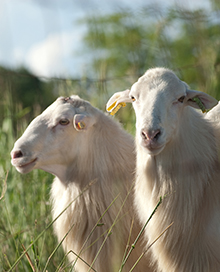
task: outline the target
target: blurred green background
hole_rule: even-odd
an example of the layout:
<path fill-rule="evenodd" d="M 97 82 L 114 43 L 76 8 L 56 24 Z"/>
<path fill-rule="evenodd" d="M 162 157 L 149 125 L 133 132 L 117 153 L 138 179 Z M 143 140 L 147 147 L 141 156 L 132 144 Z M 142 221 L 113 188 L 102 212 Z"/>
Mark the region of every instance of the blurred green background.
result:
<path fill-rule="evenodd" d="M 87 27 L 83 40 L 83 51 L 86 57 L 88 53 L 93 58 L 88 58 L 87 65 L 87 71 L 77 78 L 67 77 L 37 77 L 24 66 L 13 70 L 5 67 L 0 67 L 0 170 L 0 212 L 0 271 L 8 271 L 27 247 L 35 240 L 28 253 L 31 261 L 24 255 L 12 271 L 70 271 L 61 248 L 52 253 L 58 244 L 53 234 L 52 227 L 46 229 L 51 221 L 49 195 L 53 176 L 37 169 L 26 175 L 21 175 L 10 165 L 10 152 L 16 139 L 21 135 L 31 120 L 40 113 L 59 96 L 68 96 L 72 94 L 77 94 L 82 98 L 90 101 L 95 106 L 104 111 L 107 100 L 115 92 L 129 88 L 147 69 L 157 66 L 167 67 L 174 70 L 181 79 L 189 84 L 191 88 L 205 92 L 220 100 L 220 5 L 218 0 L 210 1 L 212 10 L 201 9 L 191 10 L 186 7 L 171 6 L 165 9 L 152 5 L 145 5 L 137 10 L 121 9 L 108 14 L 89 14 L 81 19 L 78 23 Z M 128 106 L 117 113 L 116 117 L 133 136 L 135 119 L 132 108 Z M 41 237 L 35 241 L 41 233 Z"/>

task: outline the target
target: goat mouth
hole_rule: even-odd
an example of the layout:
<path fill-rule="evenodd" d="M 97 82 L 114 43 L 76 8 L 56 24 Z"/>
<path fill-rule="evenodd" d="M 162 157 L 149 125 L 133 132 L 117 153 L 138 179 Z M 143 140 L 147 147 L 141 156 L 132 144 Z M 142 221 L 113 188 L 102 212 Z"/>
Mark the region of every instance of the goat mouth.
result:
<path fill-rule="evenodd" d="M 157 155 L 164 149 L 165 145 L 161 144 L 162 145 L 148 145 L 144 143 L 141 144 L 142 146 L 146 151 L 149 155 Z"/>
<path fill-rule="evenodd" d="M 21 173 L 26 173 L 30 172 L 33 168 L 35 164 L 35 163 L 37 160 L 37 158 L 36 158 L 32 160 L 27 163 L 26 162 L 24 163 L 20 162 L 22 161 L 17 161 L 17 163 L 15 159 L 12 160 L 12 165 L 16 167 L 17 171 L 19 171 Z"/>

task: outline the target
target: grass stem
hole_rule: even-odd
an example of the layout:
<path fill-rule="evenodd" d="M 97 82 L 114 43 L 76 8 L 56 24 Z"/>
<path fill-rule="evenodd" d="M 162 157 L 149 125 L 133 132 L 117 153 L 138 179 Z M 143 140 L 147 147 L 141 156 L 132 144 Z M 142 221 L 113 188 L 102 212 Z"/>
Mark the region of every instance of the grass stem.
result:
<path fill-rule="evenodd" d="M 162 202 L 162 197 L 160 197 L 160 199 L 152 213 L 142 228 L 134 242 L 131 246 L 131 247 L 121 266 L 119 272 L 122 272 L 124 266 L 128 259 L 135 247 L 135 246 L 140 238 L 146 227 L 149 222 Z"/>
<path fill-rule="evenodd" d="M 143 252 L 135 263 L 133 267 L 128 271 L 131 272 L 132 272 L 138 263 L 141 259 L 153 245 L 168 229 L 172 226 L 174 222 L 173 222 L 157 237 L 147 248 L 147 249 Z"/>

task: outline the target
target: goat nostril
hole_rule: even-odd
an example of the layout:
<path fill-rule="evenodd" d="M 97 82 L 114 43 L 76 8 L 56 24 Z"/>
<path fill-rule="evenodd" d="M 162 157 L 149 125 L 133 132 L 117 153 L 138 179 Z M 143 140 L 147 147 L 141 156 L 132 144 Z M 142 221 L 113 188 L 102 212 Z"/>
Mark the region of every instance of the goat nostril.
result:
<path fill-rule="evenodd" d="M 20 151 L 14 151 L 12 154 L 12 159 L 23 157 L 23 153 L 19 150 Z"/>
<path fill-rule="evenodd" d="M 143 139 L 147 139 L 148 138 L 146 133 L 145 133 L 143 130 L 141 134 Z"/>
<path fill-rule="evenodd" d="M 160 130 L 156 131 L 155 134 L 154 139 L 156 139 L 156 141 L 159 137 L 161 133 Z"/>
<path fill-rule="evenodd" d="M 141 133 L 141 136 L 143 139 L 148 141 L 149 140 L 158 140 L 159 136 L 161 135 L 161 131 L 158 129 L 159 130 L 154 130 L 147 132 L 143 130 Z"/>

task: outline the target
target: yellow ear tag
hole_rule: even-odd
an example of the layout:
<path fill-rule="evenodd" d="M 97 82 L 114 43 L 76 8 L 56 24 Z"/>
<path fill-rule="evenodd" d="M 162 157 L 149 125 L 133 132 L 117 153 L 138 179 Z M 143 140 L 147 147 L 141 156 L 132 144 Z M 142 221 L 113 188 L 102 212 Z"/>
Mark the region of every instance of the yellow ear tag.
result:
<path fill-rule="evenodd" d="M 126 105 L 126 103 L 124 102 L 119 103 L 115 108 L 116 102 L 115 102 L 106 110 L 109 111 L 113 108 L 114 108 L 110 114 L 113 115 L 122 107 L 125 107 Z"/>
<path fill-rule="evenodd" d="M 106 110 L 108 111 L 112 110 L 111 109 L 115 107 L 116 103 L 116 101 Z"/>
<path fill-rule="evenodd" d="M 85 123 L 82 121 L 77 123 L 77 128 L 80 129 L 84 129 L 85 127 Z"/>

